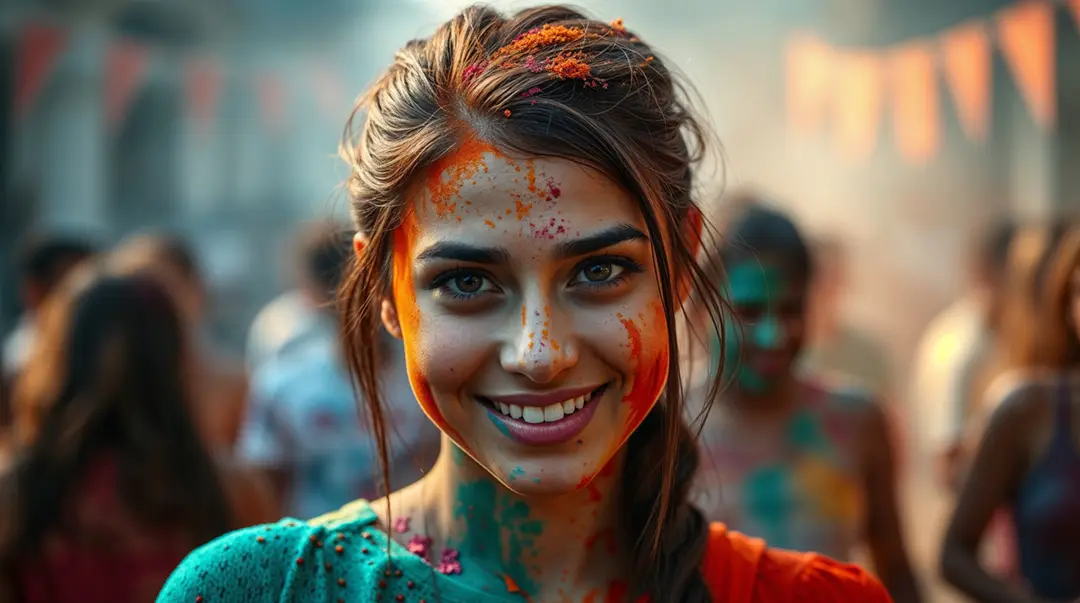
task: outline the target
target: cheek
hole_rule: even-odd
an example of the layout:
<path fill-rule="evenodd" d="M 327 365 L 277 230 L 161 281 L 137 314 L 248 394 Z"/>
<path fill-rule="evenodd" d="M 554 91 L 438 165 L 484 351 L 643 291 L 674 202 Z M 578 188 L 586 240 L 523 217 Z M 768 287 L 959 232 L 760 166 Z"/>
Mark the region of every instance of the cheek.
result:
<path fill-rule="evenodd" d="M 392 286 L 392 294 L 400 325 L 406 360 L 407 371 L 411 387 L 422 410 L 435 423 L 438 428 L 460 442 L 460 438 L 447 422 L 443 414 L 435 402 L 432 392 L 430 376 L 426 369 L 430 363 L 431 355 L 420 350 L 427 350 L 424 339 L 423 317 L 418 307 L 409 250 L 415 237 L 416 227 L 415 220 L 410 214 L 395 234 L 394 239 Z"/>
<path fill-rule="evenodd" d="M 622 401 L 627 410 L 626 421 L 621 440 L 625 440 L 641 423 L 656 403 L 666 385 L 669 370 L 670 350 L 667 325 L 661 302 L 657 299 L 650 303 L 646 311 L 633 318 L 619 314 L 619 319 L 625 330 L 625 346 L 629 371 L 632 376 L 632 384 Z"/>

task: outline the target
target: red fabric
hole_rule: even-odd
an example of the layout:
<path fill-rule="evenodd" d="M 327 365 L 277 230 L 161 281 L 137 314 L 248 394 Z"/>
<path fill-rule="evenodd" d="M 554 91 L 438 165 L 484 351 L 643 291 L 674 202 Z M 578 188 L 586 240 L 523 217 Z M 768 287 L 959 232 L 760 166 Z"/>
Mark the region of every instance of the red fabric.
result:
<path fill-rule="evenodd" d="M 85 479 L 64 510 L 66 524 L 72 528 L 46 536 L 39 554 L 21 561 L 15 572 L 15 584 L 23 603 L 57 603 L 75 601 L 86 603 L 142 603 L 153 601 L 169 575 L 192 548 L 191 543 L 174 530 L 160 529 L 141 529 L 123 508 L 116 494 L 116 463 L 103 459 L 91 466 Z"/>
<path fill-rule="evenodd" d="M 891 599 L 882 585 L 865 571 L 853 565 L 840 563 L 816 554 L 798 553 L 767 548 L 764 542 L 735 532 L 728 532 L 724 525 L 717 523 L 711 526 L 710 542 L 702 567 L 703 576 L 715 600 L 727 603 L 842 603 L 857 601 L 861 603 L 891 603 Z"/>

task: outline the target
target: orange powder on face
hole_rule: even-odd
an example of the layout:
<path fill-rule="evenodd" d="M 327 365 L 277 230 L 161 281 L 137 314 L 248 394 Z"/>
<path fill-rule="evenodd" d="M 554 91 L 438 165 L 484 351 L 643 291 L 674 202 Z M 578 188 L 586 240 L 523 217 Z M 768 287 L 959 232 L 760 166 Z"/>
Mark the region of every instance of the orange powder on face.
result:
<path fill-rule="evenodd" d="M 525 204 L 520 198 L 515 196 L 515 208 L 516 216 L 519 221 L 523 220 L 530 215 L 529 214 L 533 205 L 531 204 Z M 506 212 L 509 213 L 509 208 Z"/>
<path fill-rule="evenodd" d="M 393 299 L 399 322 L 405 350 L 407 371 L 410 383 L 422 410 L 439 429 L 446 433 L 467 451 L 460 436 L 447 422 L 434 400 L 428 380 L 422 373 L 419 353 L 421 314 L 417 302 L 412 265 L 412 249 L 419 237 L 419 229 L 413 211 L 408 209 L 402 224 L 393 234 L 392 285 Z"/>
<path fill-rule="evenodd" d="M 631 391 L 623 398 L 623 402 L 630 405 L 630 414 L 627 419 L 626 429 L 619 443 L 619 447 L 641 423 L 656 402 L 665 385 L 668 377 L 670 353 L 666 339 L 666 328 L 662 308 L 657 312 L 658 300 L 652 304 L 655 317 L 651 325 L 644 325 L 658 331 L 650 335 L 654 337 L 663 337 L 664 341 L 660 343 L 662 350 L 653 360 L 643 362 L 642 355 L 643 346 L 642 333 L 637 323 L 630 319 L 620 315 L 619 318 L 627 332 L 631 361 L 634 365 L 635 372 Z"/>
<path fill-rule="evenodd" d="M 485 153 L 500 155 L 490 144 L 471 138 L 466 140 L 453 152 L 432 164 L 427 171 L 427 190 L 438 217 L 452 216 L 457 206 L 456 200 L 465 181 L 472 179 L 481 171 L 487 172 L 488 168 L 483 159 Z"/>

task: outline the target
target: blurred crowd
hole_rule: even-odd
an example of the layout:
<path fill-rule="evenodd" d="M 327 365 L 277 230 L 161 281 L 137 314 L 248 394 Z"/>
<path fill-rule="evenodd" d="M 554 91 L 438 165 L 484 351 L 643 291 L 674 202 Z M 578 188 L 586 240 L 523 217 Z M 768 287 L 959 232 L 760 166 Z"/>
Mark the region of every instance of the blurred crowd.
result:
<path fill-rule="evenodd" d="M 215 346 L 205 327 L 211 299 L 195 252 L 183 238 L 161 233 L 139 234 L 108 250 L 76 237 L 37 233 L 25 237 L 17 261 L 23 318 L 2 344 L 0 559 L 6 596 L 25 601 L 87 600 L 86 593 L 108 593 L 108 600 L 149 601 L 186 553 L 228 530 L 286 517 L 311 518 L 358 498 L 375 499 L 384 492 L 374 445 L 339 348 L 334 293 L 353 254 L 351 231 L 341 223 L 321 222 L 302 227 L 287 250 L 292 288 L 268 304 L 251 323 L 245 358 L 232 358 Z M 805 334 L 796 366 L 803 380 L 839 384 L 878 404 L 881 421 L 856 425 L 882 445 L 849 446 L 845 429 L 826 428 L 807 437 L 788 414 L 760 415 L 738 425 L 774 465 L 810 463 L 810 473 L 833 475 L 811 504 L 761 482 L 763 472 L 750 468 L 723 410 L 704 424 L 700 506 L 709 514 L 784 547 L 802 548 L 860 561 L 859 548 L 898 601 L 920 598 L 906 550 L 903 524 L 895 474 L 912 447 L 933 452 L 936 485 L 953 507 L 946 531 L 938 535 L 941 575 L 976 601 L 1035 601 L 1014 593 L 1033 592 L 1056 602 L 1077 591 L 1078 577 L 1068 564 L 1080 554 L 1080 383 L 1075 376 L 1080 360 L 1080 225 L 1069 222 L 1033 223 L 1002 220 L 972 244 L 966 290 L 926 328 L 910 375 L 896 375 L 880 341 L 847 321 L 843 310 L 847 278 L 845 241 L 825 236 L 808 238 L 813 278 L 805 311 L 784 317 L 785 326 Z M 440 434 L 419 409 L 408 382 L 400 343 L 383 332 L 380 343 L 385 394 L 392 407 L 391 491 L 414 481 L 435 461 Z M 803 398 L 815 417 L 835 426 L 847 415 Z M 794 503 L 800 505 L 797 524 L 775 507 Z M 741 257 L 724 257 L 730 279 Z M 775 225 L 760 243 L 776 242 Z"/>

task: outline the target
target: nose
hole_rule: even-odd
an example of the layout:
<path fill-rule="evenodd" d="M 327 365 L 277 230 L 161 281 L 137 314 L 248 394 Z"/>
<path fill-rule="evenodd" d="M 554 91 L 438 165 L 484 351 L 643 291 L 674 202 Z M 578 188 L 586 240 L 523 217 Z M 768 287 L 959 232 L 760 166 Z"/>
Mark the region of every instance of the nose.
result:
<path fill-rule="evenodd" d="M 579 357 L 578 346 L 573 332 L 572 319 L 559 309 L 541 299 L 537 299 L 531 303 L 524 303 L 521 308 L 520 321 L 516 320 L 511 335 L 502 347 L 500 361 L 505 371 L 522 375 L 537 384 L 545 384 L 553 382 L 563 373 L 577 364 Z"/>
<path fill-rule="evenodd" d="M 763 317 L 761 321 L 755 325 L 752 334 L 752 343 L 757 347 L 764 349 L 781 349 L 787 341 L 788 333 L 783 323 L 778 317 L 770 313 Z"/>

